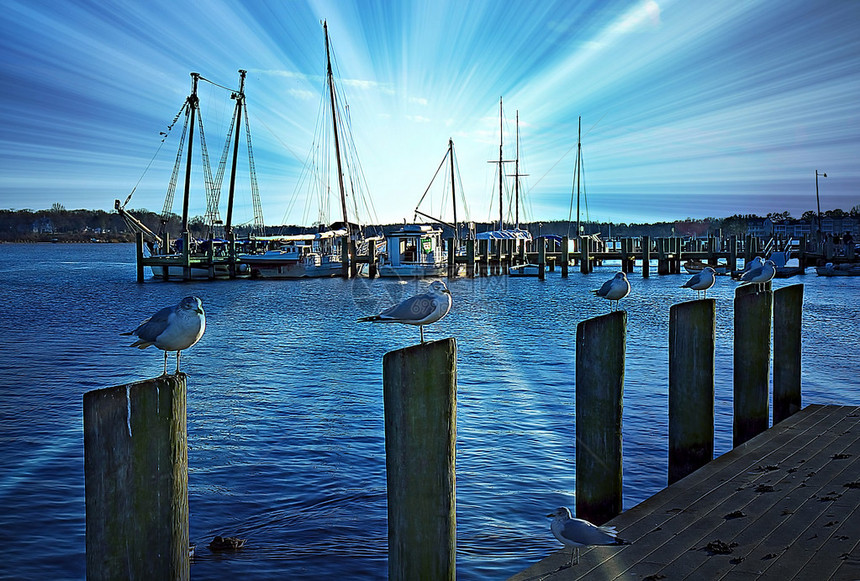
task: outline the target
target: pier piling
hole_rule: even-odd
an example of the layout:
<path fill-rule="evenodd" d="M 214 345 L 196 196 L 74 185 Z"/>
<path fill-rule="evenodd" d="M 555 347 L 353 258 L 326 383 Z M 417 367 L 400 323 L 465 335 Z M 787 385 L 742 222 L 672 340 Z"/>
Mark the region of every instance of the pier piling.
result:
<path fill-rule="evenodd" d="M 804 289 L 802 284 L 796 284 L 773 291 L 773 423 L 776 424 L 801 410 L 801 336 L 803 293 Z"/>
<path fill-rule="evenodd" d="M 622 512 L 622 418 L 627 314 L 623 310 L 608 314 L 583 321 L 577 325 L 576 342 L 575 402 L 576 416 L 576 516 L 600 525 Z"/>
<path fill-rule="evenodd" d="M 87 392 L 83 398 L 85 465 L 86 544 L 87 579 L 91 580 L 136 579 L 189 579 L 189 524 L 187 472 L 186 375 L 178 374 Z"/>
<path fill-rule="evenodd" d="M 136 279 L 138 283 L 144 283 L 144 239 L 143 232 L 138 232 L 135 234 L 136 250 Z"/>
<path fill-rule="evenodd" d="M 386 353 L 383 359 L 383 386 L 388 504 L 389 579 L 393 581 L 420 580 L 455 580 L 456 528 L 455 495 L 456 391 L 456 340 L 448 338 Z"/>
<path fill-rule="evenodd" d="M 545 280 L 546 274 L 546 238 L 542 237 L 537 238 L 538 252 L 538 276 L 539 280 Z"/>
<path fill-rule="evenodd" d="M 736 447 L 767 429 L 769 417 L 768 397 L 769 381 L 771 318 L 773 302 L 773 293 L 769 290 L 757 292 L 754 285 L 744 285 L 737 288 L 734 303 L 734 327 L 733 362 L 734 400 L 733 446 Z"/>
<path fill-rule="evenodd" d="M 673 305 L 670 309 L 669 348 L 669 442 L 668 483 L 672 484 L 713 460 L 714 446 L 714 388 L 716 323 L 715 299 L 704 299 Z"/>

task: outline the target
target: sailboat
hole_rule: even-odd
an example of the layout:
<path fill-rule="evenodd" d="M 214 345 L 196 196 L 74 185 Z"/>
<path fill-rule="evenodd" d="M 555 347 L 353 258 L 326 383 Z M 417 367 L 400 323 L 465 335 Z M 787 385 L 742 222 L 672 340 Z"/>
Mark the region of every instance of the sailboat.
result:
<path fill-rule="evenodd" d="M 279 244 L 279 248 L 270 250 L 262 254 L 246 254 L 239 257 L 242 262 L 250 267 L 254 275 L 266 278 L 290 279 L 347 276 L 349 265 L 349 242 L 360 243 L 362 239 L 361 227 L 350 221 L 344 175 L 344 156 L 341 145 L 342 128 L 339 122 L 342 114 L 338 105 L 338 95 L 335 85 L 332 65 L 330 41 L 326 21 L 323 25 L 326 51 L 326 86 L 328 101 L 326 107 L 330 109 L 334 152 L 337 174 L 337 181 L 342 221 L 326 226 L 321 220 L 317 232 L 281 236 L 259 237 L 255 240 Z M 321 184 L 325 180 L 317 179 Z"/>
<path fill-rule="evenodd" d="M 430 224 L 408 223 L 400 229 L 388 234 L 385 252 L 381 255 L 378 271 L 380 277 L 418 278 L 444 276 L 447 272 L 447 258 L 442 239 L 443 230 Z M 430 183 L 416 205 L 414 212 L 416 218 L 420 216 L 433 222 L 450 227 L 454 232 L 454 249 L 459 246 L 460 229 L 457 217 L 454 141 L 449 138 L 448 147 Z M 446 162 L 450 168 L 450 181 L 453 215 L 453 224 L 419 209 Z"/>
<path fill-rule="evenodd" d="M 247 144 L 252 203 L 254 215 L 250 234 L 263 233 L 264 225 L 251 144 L 249 123 L 244 92 L 245 70 L 240 70 L 239 89 L 229 90 L 236 103 L 234 113 L 217 171 L 213 178 L 205 137 L 198 93 L 198 82 L 205 81 L 216 87 L 225 88 L 195 72 L 191 73 L 192 89 L 167 131 L 162 134 L 162 145 L 182 114 L 185 118 L 178 149 L 161 216 L 161 226 L 158 232 L 151 230 L 125 208 L 134 193 L 134 189 L 123 203 L 115 200 L 115 208 L 132 230 L 142 233 L 148 244 L 146 250 L 152 258 L 157 258 L 157 266 L 152 266 L 155 278 L 195 278 L 204 279 L 241 274 L 243 269 L 235 260 L 235 240 L 233 222 L 233 212 L 241 129 L 244 123 Z M 189 210 L 191 194 L 191 181 L 195 131 L 199 138 L 202 171 L 205 179 L 207 207 L 203 222 L 208 234 L 205 240 L 192 239 L 189 227 Z M 184 185 L 180 231 L 182 238 L 171 242 L 167 227 L 175 218 L 172 212 L 176 188 L 183 164 L 184 152 Z M 226 222 L 221 222 L 219 210 L 221 190 L 228 156 L 232 148 L 232 156 L 227 207 Z M 185 262 L 185 254 L 189 255 L 188 265 Z M 218 237 L 222 232 L 225 238 Z"/>

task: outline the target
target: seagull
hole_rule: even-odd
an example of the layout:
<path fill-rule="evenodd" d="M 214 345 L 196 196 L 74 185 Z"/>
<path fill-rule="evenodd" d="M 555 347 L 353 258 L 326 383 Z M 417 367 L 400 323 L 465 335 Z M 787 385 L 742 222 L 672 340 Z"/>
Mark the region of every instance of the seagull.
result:
<path fill-rule="evenodd" d="M 120 335 L 134 335 L 139 339 L 129 346 L 143 349 L 153 344 L 158 348 L 164 350 L 164 371 L 163 375 L 167 375 L 167 365 L 168 351 L 176 351 L 176 374 L 180 372 L 180 351 L 192 346 L 198 342 L 204 333 L 205 329 L 205 316 L 201 299 L 195 296 L 191 296 L 183 299 L 178 305 L 161 309 L 143 322 L 134 330 Z"/>
<path fill-rule="evenodd" d="M 552 518 L 551 529 L 554 536 L 564 545 L 571 548 L 571 558 L 567 566 L 579 563 L 579 547 L 597 545 L 626 545 L 631 543 L 617 537 L 617 533 L 614 527 L 597 526 L 585 520 L 571 517 L 571 513 L 567 507 L 560 507 L 546 517 Z M 574 552 L 577 557 L 574 563 Z"/>
<path fill-rule="evenodd" d="M 764 262 L 763 258 L 757 255 L 753 260 L 745 264 L 743 269 L 739 273 L 735 275 L 738 279 L 744 274 L 748 272 L 753 269 L 763 266 Z"/>
<path fill-rule="evenodd" d="M 707 290 L 713 286 L 715 282 L 715 269 L 709 266 L 697 273 L 693 276 L 683 285 L 679 288 L 689 288 L 696 291 L 698 296 L 700 291 L 704 291 L 704 297 L 706 298 Z"/>
<path fill-rule="evenodd" d="M 775 263 L 771 260 L 766 260 L 762 266 L 752 268 L 743 274 L 739 279 L 744 283 L 758 284 L 760 290 L 762 285 L 770 281 L 774 278 L 776 271 Z"/>
<path fill-rule="evenodd" d="M 618 302 L 629 294 L 630 290 L 630 285 L 624 272 L 618 272 L 613 278 L 603 284 L 599 290 L 591 290 L 595 295 L 601 297 L 608 299 L 610 302 L 615 301 L 615 307 L 618 308 Z"/>
<path fill-rule="evenodd" d="M 402 302 L 383 311 L 377 315 L 359 318 L 357 322 L 392 323 L 398 323 L 415 325 L 419 326 L 421 343 L 424 343 L 423 326 L 436 322 L 448 314 L 452 305 L 452 297 L 444 282 L 435 280 L 430 286 L 428 292 L 408 298 Z"/>

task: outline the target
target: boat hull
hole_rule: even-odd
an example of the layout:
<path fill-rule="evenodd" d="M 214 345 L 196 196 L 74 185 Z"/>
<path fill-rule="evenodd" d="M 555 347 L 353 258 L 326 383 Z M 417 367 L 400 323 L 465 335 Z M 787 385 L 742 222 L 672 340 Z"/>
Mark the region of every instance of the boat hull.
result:
<path fill-rule="evenodd" d="M 447 264 L 402 264 L 398 265 L 384 264 L 378 265 L 377 274 L 379 277 L 414 278 L 420 278 L 441 277 L 447 275 Z"/>

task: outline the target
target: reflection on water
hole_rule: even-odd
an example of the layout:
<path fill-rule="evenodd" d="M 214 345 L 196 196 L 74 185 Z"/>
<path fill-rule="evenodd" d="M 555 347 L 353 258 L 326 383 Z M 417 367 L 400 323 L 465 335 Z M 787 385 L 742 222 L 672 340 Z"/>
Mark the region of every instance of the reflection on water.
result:
<path fill-rule="evenodd" d="M 1 569 L 19 578 L 81 579 L 85 573 L 82 396 L 86 391 L 160 374 L 161 352 L 128 349 L 128 338 L 119 336 L 155 310 L 194 293 L 202 297 L 207 314 L 207 335 L 182 358 L 188 375 L 189 482 L 192 540 L 198 547 L 192 578 L 318 579 L 327 575 L 357 579 L 385 579 L 387 540 L 381 363 L 384 352 L 417 342 L 417 329 L 407 326 L 356 324 L 356 320 L 424 289 L 424 283 L 382 280 L 240 281 L 136 284 L 132 245 L 2 245 L 0 263 L 7 300 L 0 318 L 0 390 L 0 527 L 5 553 Z M 459 579 L 503 579 L 559 548 L 543 516 L 554 507 L 574 504 L 574 360 L 576 324 L 609 310 L 608 303 L 587 293 L 615 273 L 606 266 L 591 275 L 550 273 L 547 281 L 501 277 L 449 281 L 455 305 L 447 318 L 427 329 L 428 339 L 455 336 L 458 342 L 457 541 Z M 620 302 L 628 313 L 624 424 L 624 504 L 627 509 L 664 487 L 666 475 L 669 305 L 695 296 L 679 286 L 687 277 L 660 276 L 644 279 L 633 273 L 631 295 Z M 857 279 L 808 276 L 775 281 L 776 286 L 805 282 L 803 379 L 804 402 L 860 404 L 856 357 L 851 353 L 859 345 Z M 736 284 L 722 276 L 709 294 L 717 299 L 716 405 L 718 454 L 731 448 L 732 298 Z M 213 555 L 205 546 L 217 534 L 248 538 L 245 550 Z"/>

